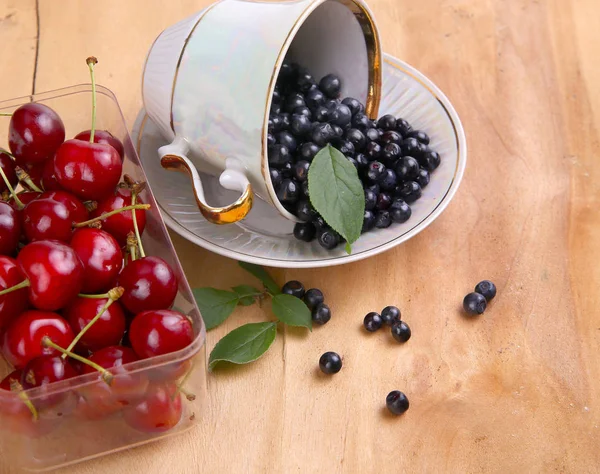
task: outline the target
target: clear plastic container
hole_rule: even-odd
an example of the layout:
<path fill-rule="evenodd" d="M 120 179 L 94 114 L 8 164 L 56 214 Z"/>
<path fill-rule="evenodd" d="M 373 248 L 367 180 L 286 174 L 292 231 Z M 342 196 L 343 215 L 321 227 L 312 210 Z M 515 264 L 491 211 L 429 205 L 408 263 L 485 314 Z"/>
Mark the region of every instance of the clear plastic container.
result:
<path fill-rule="evenodd" d="M 49 470 L 181 433 L 191 428 L 200 417 L 206 400 L 205 353 L 205 327 L 149 186 L 141 193 L 141 198 L 152 206 L 147 212 L 147 223 L 142 239 L 146 254 L 161 257 L 171 265 L 179 280 L 179 290 L 173 308 L 190 317 L 195 331 L 195 339 L 191 345 L 180 351 L 126 365 L 127 373 L 116 375 L 110 387 L 95 374 L 90 374 L 22 392 L 38 411 L 39 419 L 34 421 L 30 410 L 17 394 L 0 390 L 0 456 L 2 465 L 16 466 L 33 471 Z M 67 139 L 89 128 L 91 123 L 91 85 L 80 85 L 26 97 L 0 102 L 0 112 L 10 112 L 26 102 L 41 102 L 53 108 L 61 117 L 65 125 Z M 125 149 L 124 173 L 139 181 L 147 181 L 129 134 L 121 111 L 113 92 L 103 87 L 97 86 L 97 129 L 108 130 L 123 142 Z M 139 426 L 152 418 L 137 417 L 138 423 L 132 422 L 132 410 L 141 404 L 141 408 L 150 405 L 150 409 L 170 413 L 171 428 L 164 427 L 149 432 L 149 427 Z M 9 118 L 0 118 L 0 146 L 7 146 Z M 5 377 L 13 369 L 0 358 L 0 378 Z M 164 403 L 157 408 L 147 401 L 159 399 Z"/>

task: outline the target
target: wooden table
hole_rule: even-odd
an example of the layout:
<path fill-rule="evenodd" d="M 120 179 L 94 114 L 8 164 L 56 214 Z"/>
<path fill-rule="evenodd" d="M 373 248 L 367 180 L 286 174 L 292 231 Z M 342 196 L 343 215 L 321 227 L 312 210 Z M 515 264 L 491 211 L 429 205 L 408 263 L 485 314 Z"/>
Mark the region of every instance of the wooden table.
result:
<path fill-rule="evenodd" d="M 600 463 L 600 265 L 600 66 L 600 6 L 597 0 L 370 0 L 381 28 L 384 50 L 410 63 L 434 80 L 452 100 L 463 121 L 469 141 L 469 160 L 463 185 L 449 208 L 431 227 L 407 243 L 378 257 L 351 265 L 316 270 L 274 271 L 280 282 L 294 278 L 323 289 L 334 314 L 332 321 L 308 336 L 301 331 L 283 331 L 265 357 L 253 364 L 209 375 L 207 408 L 195 430 L 185 435 L 60 471 L 72 473 L 323 472 L 596 472 Z M 207 5 L 209 0 L 104 0 L 0 0 L 0 42 L 3 46 L 0 96 L 4 99 L 89 81 L 84 59 L 91 54 L 99 56 L 98 81 L 116 92 L 130 126 L 141 107 L 139 78 L 147 49 L 160 30 Z M 226 287 L 252 281 L 232 261 L 212 254 L 172 235 L 192 286 Z M 367 336 L 360 327 L 364 313 L 397 303 L 414 331 L 410 342 L 400 347 L 384 332 Z M 484 316 L 468 320 L 460 311 L 462 297 L 482 278 L 490 278 L 498 284 L 498 296 Z M 207 335 L 207 351 L 228 331 L 248 321 L 261 321 L 265 316 L 257 307 L 239 309 L 226 324 Z M 345 356 L 343 372 L 329 379 L 314 374 L 319 355 L 333 349 Z M 388 415 L 384 408 L 385 395 L 394 388 L 407 392 L 412 408 L 401 419 Z M 14 472 L 0 461 L 0 473 Z"/>

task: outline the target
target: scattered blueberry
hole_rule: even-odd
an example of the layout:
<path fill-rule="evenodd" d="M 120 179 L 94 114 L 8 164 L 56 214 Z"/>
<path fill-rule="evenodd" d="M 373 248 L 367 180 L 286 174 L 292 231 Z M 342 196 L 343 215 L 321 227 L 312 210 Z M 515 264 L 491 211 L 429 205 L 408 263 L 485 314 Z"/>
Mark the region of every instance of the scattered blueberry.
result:
<path fill-rule="evenodd" d="M 321 290 L 315 288 L 311 288 L 305 292 L 304 297 L 304 302 L 312 312 L 316 307 L 324 302 L 324 296 Z"/>
<path fill-rule="evenodd" d="M 483 280 L 477 284 L 474 291 L 482 295 L 486 300 L 488 302 L 496 296 L 496 287 L 494 283 L 488 280 Z"/>
<path fill-rule="evenodd" d="M 301 222 L 295 224 L 293 233 L 295 238 L 302 241 L 306 242 L 310 242 L 314 240 L 316 233 L 315 227 L 312 223 L 308 222 Z"/>
<path fill-rule="evenodd" d="M 269 146 L 274 145 L 276 144 L 276 140 L 274 135 L 270 133 L 268 133 L 267 136 L 267 145 Z"/>
<path fill-rule="evenodd" d="M 323 373 L 328 374 L 333 374 L 337 373 L 341 370 L 342 366 L 342 361 L 340 357 L 337 353 L 333 352 L 326 352 L 320 357 L 319 364 L 320 369 Z"/>
<path fill-rule="evenodd" d="M 309 91 L 316 82 L 313 77 L 307 70 L 303 69 L 304 70 L 299 71 L 298 76 L 296 82 L 299 90 L 305 92 Z"/>
<path fill-rule="evenodd" d="M 281 290 L 282 293 L 297 297 L 302 299 L 305 293 L 305 289 L 302 283 L 296 280 L 292 280 L 285 283 Z"/>
<path fill-rule="evenodd" d="M 369 142 L 370 141 L 378 141 L 381 139 L 381 135 L 377 129 L 375 128 L 370 128 L 366 130 L 365 134 Z"/>
<path fill-rule="evenodd" d="M 357 168 L 362 171 L 367 169 L 370 162 L 369 161 L 365 155 L 361 153 L 357 153 L 354 157 L 357 163 Z"/>
<path fill-rule="evenodd" d="M 324 303 L 320 303 L 313 309 L 311 315 L 314 322 L 322 325 L 327 323 L 331 318 L 331 311 L 329 307 Z"/>
<path fill-rule="evenodd" d="M 483 314 L 487 306 L 487 302 L 485 297 L 479 293 L 473 292 L 468 294 L 464 298 L 463 303 L 463 307 L 465 311 L 469 314 L 474 315 L 478 315 Z"/>
<path fill-rule="evenodd" d="M 386 164 L 390 165 L 396 162 L 400 158 L 401 154 L 401 150 L 400 146 L 396 143 L 387 143 L 384 147 L 381 153 L 381 158 Z"/>
<path fill-rule="evenodd" d="M 293 112 L 296 108 L 305 106 L 306 105 L 303 94 L 296 93 L 291 95 L 286 98 L 284 108 L 288 112 Z"/>
<path fill-rule="evenodd" d="M 406 412 L 409 407 L 409 403 L 408 399 L 404 393 L 398 390 L 394 390 L 387 395 L 386 400 L 386 405 L 388 409 L 391 413 L 396 415 L 400 415 Z"/>
<path fill-rule="evenodd" d="M 322 229 L 318 235 L 318 241 L 321 246 L 329 250 L 333 249 L 339 245 L 340 241 L 340 237 L 336 232 L 331 229 Z"/>
<path fill-rule="evenodd" d="M 387 306 L 382 310 L 381 317 L 384 323 L 389 326 L 392 326 L 395 322 L 400 320 L 401 313 L 399 309 L 395 306 Z"/>
<path fill-rule="evenodd" d="M 370 312 L 364 317 L 363 324 L 366 330 L 370 332 L 374 332 L 381 328 L 383 321 L 382 317 L 378 313 L 374 312 Z"/>
<path fill-rule="evenodd" d="M 406 138 L 402 141 L 401 146 L 401 151 L 403 156 L 414 156 L 419 154 L 421 150 L 419 141 L 415 138 Z"/>
<path fill-rule="evenodd" d="M 338 104 L 335 110 L 336 111 L 335 116 L 332 121 L 337 125 L 343 127 L 347 126 L 351 123 L 352 115 L 351 111 L 349 107 L 343 104 Z"/>
<path fill-rule="evenodd" d="M 343 137 L 344 135 L 344 129 L 338 125 L 332 123 L 331 125 L 336 137 L 339 138 Z"/>
<path fill-rule="evenodd" d="M 408 325 L 403 321 L 397 321 L 392 324 L 391 331 L 392 335 L 396 341 L 401 342 L 406 342 L 410 339 L 411 335 L 411 331 Z"/>

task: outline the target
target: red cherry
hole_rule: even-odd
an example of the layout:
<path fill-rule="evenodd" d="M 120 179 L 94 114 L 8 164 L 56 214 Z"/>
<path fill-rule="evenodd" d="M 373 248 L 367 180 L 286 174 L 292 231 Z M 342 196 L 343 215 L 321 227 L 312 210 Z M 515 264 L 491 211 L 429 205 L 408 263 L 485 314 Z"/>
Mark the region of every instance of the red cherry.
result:
<path fill-rule="evenodd" d="M 59 190 L 63 189 L 57 181 L 54 169 L 54 157 L 50 158 L 52 159 L 47 160 L 44 164 L 41 176 L 41 187 L 46 191 Z"/>
<path fill-rule="evenodd" d="M 51 157 L 63 142 L 65 138 L 65 129 L 62 121 L 56 112 L 47 106 L 39 103 L 29 103 L 18 108 L 12 115 L 9 127 L 9 148 L 19 164 L 32 163 L 39 163 Z"/>
<path fill-rule="evenodd" d="M 27 173 L 29 177 L 38 188 L 43 189 L 42 183 L 41 183 L 43 171 L 46 163 L 51 160 L 51 158 L 43 163 L 33 165 L 31 164 L 27 165 L 24 169 Z"/>
<path fill-rule="evenodd" d="M 83 264 L 84 272 L 81 292 L 90 294 L 106 292 L 115 285 L 116 278 L 122 267 L 123 257 L 121 249 L 118 243 L 113 236 L 103 230 L 91 228 L 80 228 L 74 232 L 71 240 L 70 245 L 77 254 Z"/>
<path fill-rule="evenodd" d="M 121 141 L 115 137 L 109 132 L 105 130 L 95 130 L 94 135 L 94 142 L 98 143 L 111 145 L 119 154 L 122 161 L 124 158 L 124 147 Z M 91 134 L 91 130 L 87 130 L 79 133 L 73 138 L 89 142 Z"/>
<path fill-rule="evenodd" d="M 182 416 L 182 410 L 181 395 L 174 384 L 167 385 L 154 385 L 150 386 L 143 400 L 123 412 L 123 417 L 126 423 L 137 430 L 148 433 L 158 433 L 166 431 L 176 426 L 179 422 Z"/>
<path fill-rule="evenodd" d="M 18 194 L 19 199 L 22 203 L 25 206 L 35 199 L 41 195 L 41 193 L 31 191 L 33 192 L 23 192 Z M 11 200 L 9 203 L 16 211 L 20 211 L 20 210 L 15 200 Z"/>
<path fill-rule="evenodd" d="M 119 303 L 115 301 L 104 311 L 102 315 L 85 333 L 81 338 L 78 343 L 82 347 L 92 352 L 100 350 L 104 347 L 118 344 L 121 340 L 125 331 L 126 325 L 126 317 Z M 104 305 L 108 302 L 108 298 L 87 298 L 77 297 L 63 310 L 63 315 L 69 322 L 74 333 L 77 334 L 101 311 Z"/>
<path fill-rule="evenodd" d="M 67 347 L 75 337 L 67 321 L 57 314 L 52 312 L 30 310 L 19 315 L 7 328 L 2 339 L 2 351 L 7 361 L 16 368 L 23 368 L 30 361 L 43 355 L 54 355 L 59 354 L 54 349 L 43 345 L 43 340 L 46 336 L 61 347 Z"/>
<path fill-rule="evenodd" d="M 175 352 L 186 347 L 192 343 L 194 336 L 194 332 L 190 320 L 183 315 L 175 311 L 169 310 L 154 310 L 140 313 L 133 319 L 129 332 L 130 341 L 133 349 L 139 357 L 143 359 L 169 353 Z"/>
<path fill-rule="evenodd" d="M 5 202 L 0 202 L 0 254 L 5 255 L 12 255 L 15 251 L 21 235 L 21 218 L 16 210 L 7 203 Z"/>
<path fill-rule="evenodd" d="M 148 256 L 131 262 L 123 269 L 118 279 L 118 283 L 125 291 L 120 301 L 128 310 L 135 314 L 149 310 L 167 309 L 172 305 L 177 293 L 178 284 L 176 276 L 170 266 L 160 257 Z"/>
<path fill-rule="evenodd" d="M 119 182 L 122 171 L 122 161 L 117 151 L 110 145 L 74 139 L 70 139 L 63 143 L 58 150 L 54 159 L 54 169 L 56 178 L 60 186 L 85 200 L 99 200 L 107 197 L 112 193 Z"/>
<path fill-rule="evenodd" d="M 114 236 L 121 246 L 125 246 L 127 242 L 127 236 L 130 232 L 134 232 L 132 211 L 124 211 L 102 220 L 102 228 Z M 96 210 L 92 212 L 91 216 L 96 217 L 114 210 L 122 208 L 131 205 L 131 190 L 124 188 L 119 188 L 114 196 L 112 196 L 99 202 Z M 142 234 L 146 224 L 146 212 L 138 210 L 135 213 L 140 235 Z M 143 200 L 136 196 L 136 204 L 143 204 Z"/>
<path fill-rule="evenodd" d="M 11 381 L 21 383 L 22 374 L 22 370 L 18 369 L 12 372 L 8 375 L 1 381 L 0 382 L 0 390 L 12 391 L 11 390 Z"/>
<path fill-rule="evenodd" d="M 28 244 L 19 253 L 17 259 L 20 269 L 29 282 L 28 297 L 32 305 L 39 309 L 51 311 L 59 309 L 65 306 L 80 292 L 83 274 L 83 266 L 74 250 L 61 242 L 50 240 L 44 240 Z"/>
<path fill-rule="evenodd" d="M 17 185 L 18 181 L 15 170 L 16 165 L 13 159 L 6 153 L 0 152 L 0 166 L 5 174 L 9 182 L 13 188 Z M 0 193 L 8 190 L 3 178 L 0 178 Z"/>
<path fill-rule="evenodd" d="M 0 333 L 27 308 L 28 303 L 27 296 L 27 290 L 24 288 L 0 296 Z M 24 277 L 17 265 L 16 260 L 6 256 L 0 256 L 0 289 L 4 289 L 9 288 L 23 281 Z"/>
<path fill-rule="evenodd" d="M 38 387 L 74 377 L 78 375 L 75 369 L 71 366 L 70 362 L 57 355 L 48 355 L 35 358 L 28 362 L 23 370 L 21 382 L 24 389 Z"/>

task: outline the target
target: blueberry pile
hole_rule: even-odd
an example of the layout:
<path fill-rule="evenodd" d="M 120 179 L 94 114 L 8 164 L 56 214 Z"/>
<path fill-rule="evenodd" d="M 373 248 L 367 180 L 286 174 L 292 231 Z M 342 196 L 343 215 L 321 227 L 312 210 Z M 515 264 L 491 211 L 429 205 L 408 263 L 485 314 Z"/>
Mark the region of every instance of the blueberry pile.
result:
<path fill-rule="evenodd" d="M 282 288 L 282 293 L 291 295 L 303 300 L 310 310 L 311 312 L 313 322 L 322 325 L 328 322 L 331 318 L 331 311 L 328 305 L 324 304 L 324 296 L 321 290 L 314 288 L 305 291 L 305 289 L 302 283 L 295 280 L 287 282 Z"/>
<path fill-rule="evenodd" d="M 496 293 L 496 287 L 494 283 L 488 280 L 483 280 L 477 284 L 473 292 L 466 295 L 463 300 L 463 307 L 466 312 L 471 315 L 478 315 L 483 314 L 487 307 L 487 303 L 495 297 Z"/>
<path fill-rule="evenodd" d="M 381 314 L 374 312 L 370 312 L 364 317 L 363 324 L 365 328 L 368 332 L 374 332 L 380 329 L 384 324 L 391 327 L 391 333 L 394 339 L 399 342 L 407 342 L 411 336 L 411 331 L 409 326 L 403 321 L 401 321 L 401 314 L 399 309 L 395 306 L 387 306 L 382 310 Z"/>
<path fill-rule="evenodd" d="M 430 182 L 430 173 L 440 165 L 440 155 L 429 147 L 430 138 L 425 132 L 413 129 L 406 120 L 385 114 L 378 120 L 370 120 L 365 113 L 365 106 L 355 98 L 340 99 L 341 80 L 333 74 L 325 75 L 318 83 L 308 70 L 294 63 L 284 61 L 274 90 L 268 126 L 268 158 L 272 183 L 283 206 L 302 221 L 295 226 L 294 234 L 297 239 L 308 242 L 316 239 L 325 249 L 333 249 L 342 242 L 340 235 L 330 228 L 310 204 L 307 177 L 311 162 L 319 150 L 329 144 L 341 151 L 357 169 L 365 191 L 365 210 L 362 233 L 375 228 L 388 228 L 393 222 L 404 223 L 411 217 L 411 204 L 421 197 L 422 189 Z"/>

